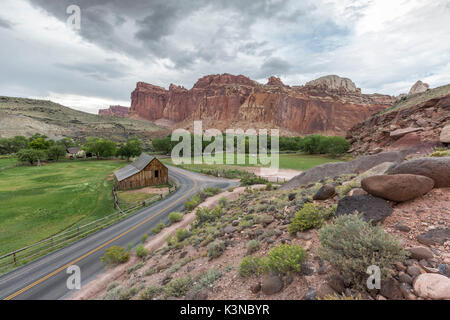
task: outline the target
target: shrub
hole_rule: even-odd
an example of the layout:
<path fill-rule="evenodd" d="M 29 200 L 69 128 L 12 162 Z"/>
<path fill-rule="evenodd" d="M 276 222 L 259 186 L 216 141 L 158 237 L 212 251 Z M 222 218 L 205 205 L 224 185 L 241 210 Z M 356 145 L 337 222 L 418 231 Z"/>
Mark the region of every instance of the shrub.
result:
<path fill-rule="evenodd" d="M 143 258 L 147 256 L 149 252 L 148 248 L 147 250 L 142 244 L 136 247 L 136 254 L 139 258 Z"/>
<path fill-rule="evenodd" d="M 171 224 L 178 222 L 182 220 L 183 214 L 180 212 L 171 212 L 169 215 L 169 220 Z"/>
<path fill-rule="evenodd" d="M 148 234 L 143 234 L 141 237 L 141 242 L 144 243 L 146 242 L 148 238 Z"/>
<path fill-rule="evenodd" d="M 197 292 L 206 287 L 210 287 L 214 282 L 220 278 L 221 278 L 222 274 L 218 269 L 213 268 L 204 273 L 199 274 L 193 281 L 194 285 L 193 288 L 194 292 Z"/>
<path fill-rule="evenodd" d="M 192 210 L 201 202 L 201 198 L 200 195 L 197 195 L 192 198 L 192 199 L 185 202 L 185 208 L 187 211 L 191 211 Z"/>
<path fill-rule="evenodd" d="M 151 286 L 141 291 L 138 297 L 139 300 L 151 300 L 153 299 L 162 293 L 163 289 L 162 287 L 156 286 Z"/>
<path fill-rule="evenodd" d="M 157 226 L 151 229 L 151 233 L 154 235 L 158 234 L 159 233 L 164 229 L 166 225 L 163 223 L 159 223 Z"/>
<path fill-rule="evenodd" d="M 259 275 L 265 272 L 267 264 L 267 260 L 266 258 L 256 257 L 251 256 L 249 257 L 245 257 L 241 262 L 239 266 L 239 275 L 242 277 L 248 277 L 252 275 Z"/>
<path fill-rule="evenodd" d="M 360 288 L 365 288 L 367 276 L 367 268 L 372 265 L 378 266 L 381 270 L 382 279 L 387 280 L 390 276 L 390 269 L 394 263 L 405 259 L 406 253 L 401 246 L 392 236 L 387 233 L 379 226 L 373 226 L 369 223 L 364 221 L 359 215 L 343 215 L 335 219 L 334 224 L 326 225 L 319 230 L 319 237 L 321 244 L 318 252 L 323 259 L 328 261 L 356 286 Z"/>
<path fill-rule="evenodd" d="M 208 245 L 208 256 L 211 260 L 212 259 L 216 258 L 222 255 L 226 248 L 225 242 L 221 240 L 216 240 Z"/>
<path fill-rule="evenodd" d="M 176 240 L 177 242 L 181 242 L 190 236 L 190 232 L 188 230 L 184 229 L 178 229 L 175 235 Z"/>
<path fill-rule="evenodd" d="M 323 207 L 318 207 L 311 203 L 307 203 L 300 210 L 296 212 L 289 225 L 288 229 L 291 234 L 294 234 L 299 231 L 302 231 L 322 226 L 323 222 L 334 214 L 335 208 L 328 209 Z"/>
<path fill-rule="evenodd" d="M 221 197 L 219 200 L 219 206 L 223 208 L 226 207 L 226 206 L 228 202 L 228 201 L 225 197 Z"/>
<path fill-rule="evenodd" d="M 102 262 L 107 266 L 111 265 L 115 265 L 124 263 L 128 261 L 130 256 L 129 252 L 128 252 L 123 248 L 119 246 L 113 246 L 108 249 L 106 249 L 106 252 L 102 258 Z"/>
<path fill-rule="evenodd" d="M 165 298 L 170 297 L 181 297 L 185 295 L 187 293 L 191 286 L 192 282 L 192 280 L 190 276 L 187 277 L 175 279 L 169 282 L 164 289 L 164 294 Z"/>
<path fill-rule="evenodd" d="M 250 240 L 247 245 L 247 250 L 246 254 L 249 255 L 250 255 L 256 252 L 260 249 L 260 245 L 259 241 L 255 240 Z"/>
<path fill-rule="evenodd" d="M 299 245 L 293 245 L 283 244 L 273 248 L 269 251 L 268 268 L 274 273 L 281 273 L 300 272 L 301 266 L 306 260 L 306 250 Z"/>
<path fill-rule="evenodd" d="M 431 154 L 429 155 L 432 157 L 446 157 L 450 156 L 450 150 L 436 150 Z"/>
<path fill-rule="evenodd" d="M 138 270 L 143 267 L 144 263 L 145 262 L 141 262 L 136 265 L 131 267 L 130 267 L 126 270 L 127 274 L 129 274 L 137 270 Z"/>
<path fill-rule="evenodd" d="M 248 175 L 240 179 L 240 181 L 241 185 L 246 186 L 258 184 L 265 184 L 267 183 L 267 179 L 254 175 Z"/>
<path fill-rule="evenodd" d="M 198 226 L 202 225 L 207 222 L 213 222 L 217 220 L 221 215 L 222 211 L 220 207 L 215 207 L 214 209 L 210 209 L 205 207 L 203 208 L 199 208 L 196 212 L 196 225 Z"/>

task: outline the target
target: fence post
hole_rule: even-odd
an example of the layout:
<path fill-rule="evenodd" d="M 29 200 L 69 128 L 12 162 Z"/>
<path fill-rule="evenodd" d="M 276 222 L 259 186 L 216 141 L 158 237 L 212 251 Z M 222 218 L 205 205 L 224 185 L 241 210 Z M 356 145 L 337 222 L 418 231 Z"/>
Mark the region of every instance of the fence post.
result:
<path fill-rule="evenodd" d="M 14 265 L 17 266 L 16 253 L 13 253 Z"/>

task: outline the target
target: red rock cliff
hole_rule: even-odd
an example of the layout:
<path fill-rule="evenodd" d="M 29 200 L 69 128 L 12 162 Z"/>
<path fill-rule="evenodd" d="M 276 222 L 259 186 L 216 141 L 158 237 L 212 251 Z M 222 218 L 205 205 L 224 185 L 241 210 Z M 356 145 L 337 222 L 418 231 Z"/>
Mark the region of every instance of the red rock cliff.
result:
<path fill-rule="evenodd" d="M 126 107 L 117 105 L 118 106 L 111 106 L 107 109 L 100 109 L 98 112 L 99 115 L 114 116 L 123 117 L 127 117 L 129 112 L 130 107 Z"/>
<path fill-rule="evenodd" d="M 271 77 L 266 85 L 262 85 L 242 75 L 236 76 L 228 74 L 206 76 L 198 80 L 192 89 L 188 90 L 180 86 L 170 85 L 169 90 L 149 84 L 139 82 L 131 95 L 131 114 L 152 121 L 160 119 L 167 119 L 175 122 L 177 127 L 191 127 L 193 120 L 204 120 L 204 127 L 214 127 L 222 130 L 226 128 L 280 128 L 285 134 L 308 134 L 315 133 L 344 135 L 347 130 L 357 123 L 367 118 L 372 114 L 381 110 L 394 102 L 395 98 L 384 95 L 366 95 L 361 93 L 351 80 L 335 76 L 323 77 L 305 85 L 291 87 L 283 84 L 279 78 Z"/>

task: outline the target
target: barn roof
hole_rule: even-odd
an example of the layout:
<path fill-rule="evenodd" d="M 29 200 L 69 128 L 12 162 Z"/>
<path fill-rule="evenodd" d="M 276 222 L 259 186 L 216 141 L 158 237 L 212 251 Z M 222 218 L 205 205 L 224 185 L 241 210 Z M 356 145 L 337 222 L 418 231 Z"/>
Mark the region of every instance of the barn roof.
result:
<path fill-rule="evenodd" d="M 77 147 L 69 147 L 71 148 L 67 148 L 67 152 L 70 154 L 75 154 L 79 152 L 79 148 Z"/>
<path fill-rule="evenodd" d="M 134 162 L 129 165 L 125 167 L 115 171 L 114 174 L 117 179 L 119 182 L 124 180 L 143 170 L 155 157 L 142 153 Z"/>

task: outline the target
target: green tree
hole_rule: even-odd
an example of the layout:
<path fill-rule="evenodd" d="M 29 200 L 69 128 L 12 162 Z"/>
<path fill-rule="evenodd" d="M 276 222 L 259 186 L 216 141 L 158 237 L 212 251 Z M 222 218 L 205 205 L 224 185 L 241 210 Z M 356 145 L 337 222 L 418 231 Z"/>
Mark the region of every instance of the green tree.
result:
<path fill-rule="evenodd" d="M 56 160 L 57 161 L 62 157 L 64 157 L 66 153 L 66 149 L 64 146 L 60 145 L 54 145 L 50 147 L 47 152 L 50 159 Z"/>
<path fill-rule="evenodd" d="M 116 154 L 117 148 L 115 143 L 109 140 L 96 137 L 88 137 L 84 145 L 84 149 L 87 153 L 91 153 L 97 157 L 98 158 L 104 158 L 113 156 Z"/>
<path fill-rule="evenodd" d="M 172 143 L 170 137 L 171 136 L 168 136 L 164 138 L 156 138 L 152 140 L 152 145 L 154 150 L 160 152 L 167 154 L 171 153 L 172 149 Z"/>
<path fill-rule="evenodd" d="M 42 137 L 39 137 L 34 139 L 29 143 L 29 147 L 33 149 L 40 150 L 45 150 L 49 148 L 51 144 L 51 142 Z"/>
<path fill-rule="evenodd" d="M 39 160 L 45 160 L 46 158 L 46 154 L 45 152 L 41 150 L 31 149 L 21 149 L 17 154 L 19 161 L 24 162 L 26 162 L 32 165 Z"/>
<path fill-rule="evenodd" d="M 121 146 L 118 151 L 118 155 L 127 159 L 128 162 L 131 157 L 139 156 L 142 152 L 142 141 L 137 138 L 132 138 L 127 141 L 127 143 Z"/>

